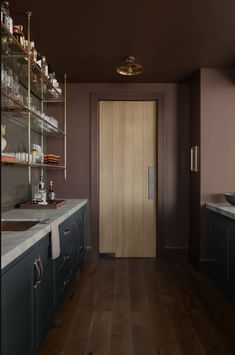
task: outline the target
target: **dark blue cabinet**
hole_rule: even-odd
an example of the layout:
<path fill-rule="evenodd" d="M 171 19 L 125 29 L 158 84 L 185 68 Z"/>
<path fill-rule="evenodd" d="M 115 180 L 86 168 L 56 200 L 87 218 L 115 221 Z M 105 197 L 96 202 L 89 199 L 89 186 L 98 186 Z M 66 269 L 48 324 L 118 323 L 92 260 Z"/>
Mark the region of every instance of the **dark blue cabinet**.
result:
<path fill-rule="evenodd" d="M 35 349 L 34 336 L 34 287 L 35 283 L 34 260 L 36 256 L 34 252 L 31 252 L 20 261 L 6 273 L 1 277 L 1 313 L 2 311 L 1 320 L 1 355 L 26 355 L 33 354 Z"/>
<path fill-rule="evenodd" d="M 229 239 L 229 252 L 228 256 L 229 274 L 229 283 L 231 287 L 234 299 L 235 299 L 235 222 L 230 222 L 229 225 L 229 235 L 228 233 Z"/>
<path fill-rule="evenodd" d="M 235 302 L 235 221 L 215 212 L 209 211 L 208 214 L 208 248 L 209 266 L 208 271 L 209 275 L 224 292 Z"/>
<path fill-rule="evenodd" d="M 73 279 L 79 269 L 80 264 L 84 258 L 85 254 L 84 236 L 85 232 L 84 225 L 85 227 L 85 207 L 82 207 L 76 212 L 62 223 L 60 224 L 59 228 L 60 240 L 61 252 L 60 256 L 56 262 L 56 284 L 57 304 L 58 308 L 63 302 L 69 289 Z"/>
<path fill-rule="evenodd" d="M 57 305 L 58 308 L 62 304 L 67 293 L 69 289 L 73 278 L 74 272 L 74 266 L 76 259 L 76 252 L 75 248 L 77 236 L 76 235 L 76 227 L 75 223 L 74 214 L 60 224 L 59 228 L 60 240 L 60 244 L 61 252 L 59 257 L 56 261 L 56 283 Z"/>
<path fill-rule="evenodd" d="M 42 241 L 3 275 L 1 279 L 2 285 L 1 301 L 2 313 L 2 355 L 23 355 L 34 354 L 45 335 L 51 323 L 55 306 L 55 298 L 53 281 L 54 279 L 54 264 L 51 259 L 50 250 L 50 239 L 48 234 Z"/>
<path fill-rule="evenodd" d="M 1 320 L 1 355 L 33 355 L 37 354 L 39 347 L 47 333 L 54 317 L 56 311 L 63 302 L 70 288 L 72 281 L 78 270 L 85 253 L 84 238 L 85 229 L 84 228 L 85 208 L 83 207 L 59 225 L 60 242 L 61 250 L 60 256 L 56 259 L 52 261 L 51 254 L 51 239 L 49 233 L 33 247 L 7 267 L 7 270 L 2 272 L 1 283 L 1 307 L 2 311 Z"/>

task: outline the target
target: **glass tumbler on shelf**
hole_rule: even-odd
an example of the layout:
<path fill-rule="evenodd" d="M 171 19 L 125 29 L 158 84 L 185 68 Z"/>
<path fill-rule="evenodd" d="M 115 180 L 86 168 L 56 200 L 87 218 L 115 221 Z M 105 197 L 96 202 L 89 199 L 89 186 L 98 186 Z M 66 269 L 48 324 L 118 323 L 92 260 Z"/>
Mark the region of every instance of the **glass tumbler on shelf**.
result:
<path fill-rule="evenodd" d="M 7 91 L 7 74 L 5 66 L 4 65 L 2 61 L 1 66 L 1 88 L 4 93 L 8 92 Z"/>
<path fill-rule="evenodd" d="M 21 93 L 20 95 L 20 86 L 18 78 L 19 77 L 15 74 L 13 74 L 13 95 L 16 101 L 20 102 L 21 103 L 22 103 L 23 97 Z"/>
<path fill-rule="evenodd" d="M 6 75 L 7 89 L 7 93 L 10 95 L 14 94 L 13 93 L 13 73 L 11 68 L 6 68 Z"/>

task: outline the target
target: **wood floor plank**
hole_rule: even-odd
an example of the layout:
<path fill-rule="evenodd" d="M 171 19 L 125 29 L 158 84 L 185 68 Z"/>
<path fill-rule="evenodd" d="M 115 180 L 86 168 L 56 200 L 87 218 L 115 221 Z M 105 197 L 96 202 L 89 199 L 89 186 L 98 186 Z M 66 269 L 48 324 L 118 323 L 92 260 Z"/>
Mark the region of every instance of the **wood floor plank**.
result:
<path fill-rule="evenodd" d="M 160 289 L 161 298 L 166 309 L 169 315 L 172 326 L 181 350 L 182 354 L 188 355 L 190 352 L 190 355 L 205 355 L 205 351 L 195 330 L 192 323 L 190 318 L 186 310 L 178 293 L 176 286 L 172 277 L 169 271 L 169 261 L 168 265 L 163 262 L 159 262 L 154 268 L 152 278 L 155 276 L 159 285 Z"/>
<path fill-rule="evenodd" d="M 110 311 L 112 310 L 114 293 L 115 281 L 115 260 L 106 260 L 104 259 L 99 262 L 97 266 L 95 281 L 93 292 L 94 292 L 95 304 L 94 306 L 96 310 Z"/>
<path fill-rule="evenodd" d="M 109 355 L 110 353 L 111 328 L 112 316 L 112 311 L 94 311 L 89 334 L 85 351 L 85 354 L 100 355 Z"/>
<path fill-rule="evenodd" d="M 131 315 L 130 293 L 129 282 L 128 260 L 116 260 L 116 266 L 115 289 L 112 317 L 111 342 L 110 353 L 114 355 L 133 355 L 133 340 L 132 336 Z"/>

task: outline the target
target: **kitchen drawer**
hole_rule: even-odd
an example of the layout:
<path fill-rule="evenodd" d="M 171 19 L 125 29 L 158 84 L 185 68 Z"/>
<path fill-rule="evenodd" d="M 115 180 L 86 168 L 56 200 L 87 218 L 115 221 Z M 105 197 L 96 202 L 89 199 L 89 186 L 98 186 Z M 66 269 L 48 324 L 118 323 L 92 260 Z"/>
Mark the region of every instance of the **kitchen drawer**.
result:
<path fill-rule="evenodd" d="M 58 303 L 60 304 L 63 302 L 66 295 L 69 290 L 73 277 L 73 269 L 72 265 L 69 267 L 63 268 L 60 273 L 59 276 L 58 285 L 57 283 L 58 289 L 57 288 Z"/>
<path fill-rule="evenodd" d="M 65 245 L 62 251 L 61 249 L 61 253 L 58 261 L 59 267 L 59 273 L 63 268 L 67 268 L 68 264 L 70 266 L 73 262 L 75 255 L 73 245 L 74 244 L 70 243 L 66 246 Z"/>
<path fill-rule="evenodd" d="M 74 215 L 73 215 L 67 219 L 62 223 L 59 226 L 59 232 L 60 238 L 61 250 L 63 250 L 63 248 L 68 242 L 69 241 L 76 236 L 76 232 L 75 219 Z"/>

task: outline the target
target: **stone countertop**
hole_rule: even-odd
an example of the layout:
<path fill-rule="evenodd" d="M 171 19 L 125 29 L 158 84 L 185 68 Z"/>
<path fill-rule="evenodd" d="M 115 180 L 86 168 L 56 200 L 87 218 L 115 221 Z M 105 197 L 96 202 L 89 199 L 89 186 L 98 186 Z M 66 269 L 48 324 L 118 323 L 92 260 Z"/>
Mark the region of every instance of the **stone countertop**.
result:
<path fill-rule="evenodd" d="M 2 214 L 2 220 L 38 220 L 42 221 L 26 231 L 12 232 L 14 231 L 3 231 L 1 234 L 1 269 L 5 268 L 5 267 L 30 248 L 51 231 L 51 227 L 50 222 L 55 221 L 59 224 L 69 217 L 87 203 L 87 199 L 66 199 L 66 204 L 56 209 L 14 209 L 7 211 Z"/>
<path fill-rule="evenodd" d="M 225 216 L 234 220 L 235 220 L 235 206 L 229 205 L 231 204 L 223 203 L 207 203 L 206 206 L 209 209 L 213 211 L 221 214 Z"/>

